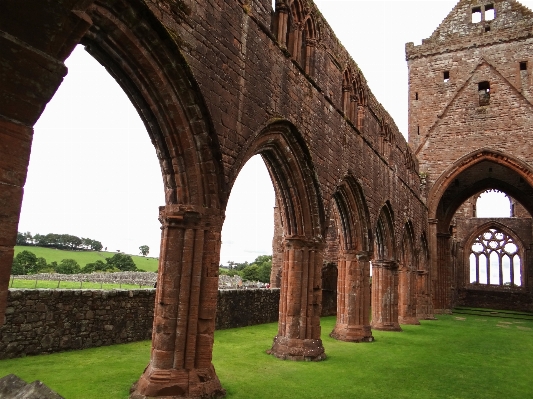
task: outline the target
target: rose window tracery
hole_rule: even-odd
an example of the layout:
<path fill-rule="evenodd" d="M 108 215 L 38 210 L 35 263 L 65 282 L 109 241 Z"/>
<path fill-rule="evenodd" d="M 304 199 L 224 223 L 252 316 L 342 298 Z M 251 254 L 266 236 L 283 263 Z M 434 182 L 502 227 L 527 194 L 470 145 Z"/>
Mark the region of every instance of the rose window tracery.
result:
<path fill-rule="evenodd" d="M 478 236 L 474 241 L 471 247 L 470 258 L 470 283 L 477 284 L 508 286 L 521 286 L 521 258 L 520 249 L 513 238 L 507 234 L 496 228 L 490 228 Z"/>

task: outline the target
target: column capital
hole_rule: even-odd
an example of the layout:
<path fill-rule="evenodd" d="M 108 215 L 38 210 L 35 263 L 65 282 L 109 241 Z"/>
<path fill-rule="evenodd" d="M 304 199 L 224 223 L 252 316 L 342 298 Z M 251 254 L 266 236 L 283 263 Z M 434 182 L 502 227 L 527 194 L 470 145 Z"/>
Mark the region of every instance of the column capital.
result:
<path fill-rule="evenodd" d="M 429 218 L 428 221 L 429 224 L 436 224 L 438 223 L 438 219 L 434 218 Z"/>
<path fill-rule="evenodd" d="M 341 254 L 341 256 L 349 257 L 354 258 L 359 262 L 367 262 L 371 259 L 369 259 L 369 255 L 367 251 L 351 250 L 344 250 Z"/>
<path fill-rule="evenodd" d="M 275 8 L 276 8 L 276 12 L 285 13 L 289 13 L 289 7 L 282 1 L 276 1 Z"/>
<path fill-rule="evenodd" d="M 377 267 L 382 268 L 393 270 L 394 269 L 398 269 L 398 262 L 393 260 L 373 260 L 372 263 L 373 267 Z"/>
<path fill-rule="evenodd" d="M 201 228 L 205 228 L 222 226 L 225 215 L 223 210 L 212 208 L 206 208 L 193 205 L 173 204 L 159 207 L 159 220 L 163 227 Z"/>
<path fill-rule="evenodd" d="M 320 239 L 312 237 L 301 236 L 297 235 L 292 235 L 290 236 L 285 236 L 283 240 L 283 244 L 287 249 L 287 247 L 298 248 L 306 248 L 318 250 L 323 250 L 326 244 Z"/>

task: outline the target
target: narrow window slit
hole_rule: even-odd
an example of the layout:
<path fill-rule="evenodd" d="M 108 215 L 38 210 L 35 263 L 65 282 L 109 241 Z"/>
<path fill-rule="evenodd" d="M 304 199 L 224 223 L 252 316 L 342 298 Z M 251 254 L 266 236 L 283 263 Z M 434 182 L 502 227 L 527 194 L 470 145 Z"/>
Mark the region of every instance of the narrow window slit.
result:
<path fill-rule="evenodd" d="M 527 61 L 524 61 L 520 62 L 520 70 L 523 71 L 527 71 Z"/>
<path fill-rule="evenodd" d="M 477 23 L 481 22 L 481 7 L 474 7 L 472 10 L 472 23 Z"/>
<path fill-rule="evenodd" d="M 493 4 L 489 4 L 485 6 L 485 19 L 486 21 L 490 21 L 495 19 L 495 11 L 494 6 Z"/>
<path fill-rule="evenodd" d="M 444 83 L 445 82 L 449 82 L 450 78 L 449 71 L 444 71 L 443 76 Z"/>
<path fill-rule="evenodd" d="M 478 83 L 479 104 L 481 106 L 489 105 L 490 101 L 490 83 L 486 81 L 484 81 Z"/>

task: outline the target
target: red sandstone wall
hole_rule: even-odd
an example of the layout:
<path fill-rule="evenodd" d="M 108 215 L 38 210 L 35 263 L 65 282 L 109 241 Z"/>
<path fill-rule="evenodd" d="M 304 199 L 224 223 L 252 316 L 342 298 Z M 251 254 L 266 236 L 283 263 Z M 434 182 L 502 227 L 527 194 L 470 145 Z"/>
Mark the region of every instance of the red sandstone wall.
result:
<path fill-rule="evenodd" d="M 342 75 L 347 65 L 364 77 L 311 1 L 310 11 L 321 30 L 315 52 L 313 73 L 306 74 L 304 70 L 276 40 L 271 31 L 270 0 L 250 3 L 246 1 L 184 1 L 190 11 L 185 23 L 175 23 L 164 9 L 161 19 L 168 29 L 176 33 L 183 42 L 184 54 L 202 90 L 219 140 L 226 183 L 231 185 L 245 161 L 244 154 L 260 131 L 272 120 L 284 119 L 293 123 L 304 139 L 310 153 L 321 193 L 326 215 L 330 213 L 332 196 L 337 186 L 349 171 L 355 176 L 363 188 L 373 225 L 385 200 L 390 200 L 398 220 L 396 236 L 400 237 L 405 221 L 412 218 L 418 238 L 424 229 L 425 206 L 418 196 L 419 184 L 415 161 L 411 155 L 408 145 L 390 117 L 368 89 L 368 105 L 361 131 L 355 127 L 355 121 L 347 121 L 342 112 Z M 390 141 L 383 140 L 382 123 L 386 123 L 391 132 Z"/>

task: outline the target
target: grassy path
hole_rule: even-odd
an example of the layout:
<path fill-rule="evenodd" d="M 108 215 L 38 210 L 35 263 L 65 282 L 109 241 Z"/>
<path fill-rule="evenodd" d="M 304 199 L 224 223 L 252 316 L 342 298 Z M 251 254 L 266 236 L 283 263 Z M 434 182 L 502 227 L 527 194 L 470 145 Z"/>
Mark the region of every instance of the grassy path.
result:
<path fill-rule="evenodd" d="M 271 324 L 216 332 L 213 362 L 229 399 L 272 398 L 317 398 L 414 399 L 418 398 L 467 399 L 521 399 L 533 397 L 533 388 L 530 379 L 533 368 L 533 321 L 462 315 L 441 315 L 437 321 L 422 321 L 421 326 L 402 326 L 405 330 L 400 333 L 374 331 L 376 342 L 367 344 L 354 344 L 335 341 L 328 336 L 335 323 L 335 317 L 322 318 L 323 341 L 328 358 L 320 363 L 282 361 L 265 354 L 277 330 L 277 324 Z M 140 376 L 149 359 L 150 342 L 136 343 L 57 354 L 0 361 L 0 375 L 14 373 L 29 381 L 40 379 L 68 399 L 127 399 L 129 386 Z"/>

